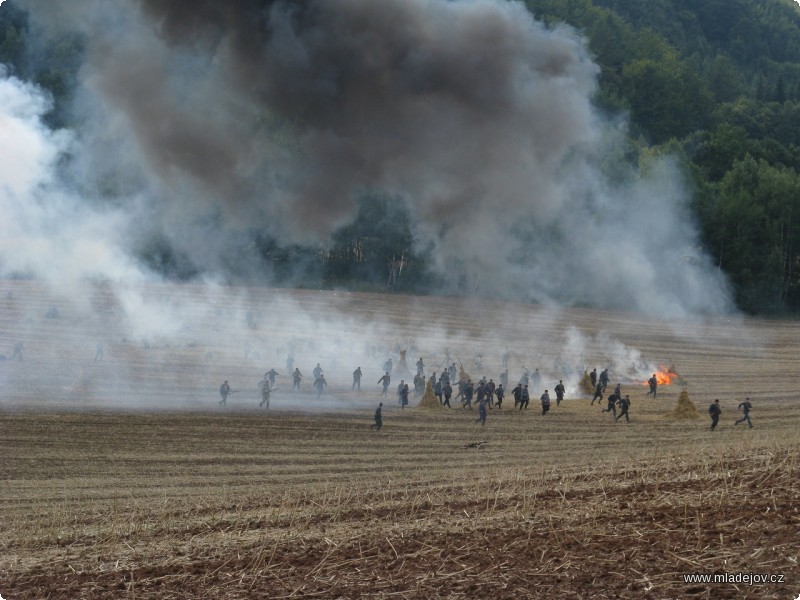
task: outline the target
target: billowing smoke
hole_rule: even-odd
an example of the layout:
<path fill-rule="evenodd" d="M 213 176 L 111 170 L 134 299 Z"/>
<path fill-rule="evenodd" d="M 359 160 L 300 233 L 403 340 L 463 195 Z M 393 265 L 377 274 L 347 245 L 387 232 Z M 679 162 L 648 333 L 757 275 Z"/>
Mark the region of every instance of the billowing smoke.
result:
<path fill-rule="evenodd" d="M 599 73 L 578 33 L 566 27 L 549 28 L 535 21 L 522 3 L 502 0 L 337 0 L 333 1 L 241 0 L 237 2 L 130 0 L 80 0 L 63 4 L 37 0 L 12 0 L 27 11 L 43 36 L 73 32 L 84 34 L 87 48 L 72 118 L 81 125 L 72 136 L 46 131 L 36 121 L 45 101 L 35 89 L 4 77 L 3 85 L 30 99 L 15 118 L 32 125 L 41 147 L 31 163 L 40 170 L 38 182 L 16 183 L 14 204 L 5 225 L 36 241 L 55 219 L 70 237 L 103 242 L 105 260 L 91 269 L 113 278 L 136 269 L 128 257 L 154 239 L 164 239 L 190 272 L 225 278 L 235 256 L 238 270 L 264 271 L 252 254 L 252 231 L 264 231 L 286 243 L 325 242 L 335 229 L 353 219 L 358 194 L 379 189 L 405 199 L 415 217 L 418 248 L 429 250 L 440 287 L 556 304 L 595 305 L 674 315 L 728 311 L 731 306 L 725 282 L 703 253 L 687 207 L 686 185 L 669 159 L 652 160 L 645 171 L 623 166 L 624 125 L 603 120 L 591 103 Z M 37 212 L 26 204 L 45 190 L 48 200 Z M 68 149 L 69 160 L 57 178 L 52 167 Z M 21 268 L 3 251 L 4 271 Z M 57 248 L 43 242 L 39 251 L 59 253 Z"/>

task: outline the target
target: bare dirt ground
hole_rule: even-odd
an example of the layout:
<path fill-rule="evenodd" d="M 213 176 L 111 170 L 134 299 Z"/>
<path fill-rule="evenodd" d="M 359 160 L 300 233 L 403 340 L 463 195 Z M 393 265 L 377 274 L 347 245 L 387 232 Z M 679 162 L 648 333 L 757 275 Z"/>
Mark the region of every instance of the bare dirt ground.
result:
<path fill-rule="evenodd" d="M 306 291 L 234 290 L 219 298 L 196 286 L 146 288 L 145 297 L 163 307 L 145 318 L 158 327 L 129 328 L 120 318 L 133 305 L 99 285 L 78 302 L 32 282 L 0 282 L 0 351 L 9 359 L 14 341 L 24 340 L 23 361 L 0 360 L 0 595 L 7 600 L 32 598 L 796 598 L 800 592 L 800 519 L 798 349 L 800 325 L 756 320 L 664 321 L 633 315 L 586 310 L 557 311 L 507 303 Z M 385 399 L 383 431 L 370 430 L 382 364 L 397 342 L 424 357 L 430 369 L 441 363 L 447 347 L 473 376 L 499 376 L 501 354 L 510 349 L 512 381 L 524 366 L 541 368 L 545 387 L 561 377 L 554 360 L 602 367 L 615 357 L 612 375 L 632 397 L 631 422 L 614 421 L 569 385 L 567 400 L 543 417 L 535 399 L 527 411 L 515 411 L 510 399 L 480 427 L 469 410 L 400 410 L 393 398 Z M 655 401 L 618 356 L 629 357 L 635 348 L 649 364 L 675 363 L 702 418 L 682 421 L 666 416 L 676 404 L 680 386 L 662 386 Z M 783 574 L 783 583 L 687 583 L 683 574 Z M 271 365 L 284 373 L 269 411 L 257 409 L 256 382 Z M 300 393 L 289 392 L 283 361 L 290 350 L 307 376 Z M 317 401 L 307 379 L 316 361 L 325 365 L 330 387 Z M 743 396 L 753 397 L 753 429 L 733 424 Z M 718 431 L 709 432 L 706 407 L 719 397 L 724 411 Z M 364 361 L 364 392 L 351 392 L 352 361 Z M 216 389 L 224 378 L 241 391 L 220 408 Z M 95 342 L 103 340 L 105 356 L 95 362 Z M 44 317 L 57 304 L 59 319 Z M 485 440 L 480 450 L 463 446 Z"/>

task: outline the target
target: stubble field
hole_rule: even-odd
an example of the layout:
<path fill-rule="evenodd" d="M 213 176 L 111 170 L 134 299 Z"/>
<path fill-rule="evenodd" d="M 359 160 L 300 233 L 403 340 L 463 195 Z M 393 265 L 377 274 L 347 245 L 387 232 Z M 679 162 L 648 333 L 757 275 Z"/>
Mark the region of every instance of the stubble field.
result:
<path fill-rule="evenodd" d="M 81 304 L 31 282 L 3 282 L 0 295 L 0 349 L 9 359 L 14 341 L 24 340 L 23 360 L 0 360 L 0 595 L 7 600 L 34 598 L 796 598 L 800 592 L 800 500 L 797 323 L 750 320 L 664 321 L 633 315 L 576 309 L 557 311 L 510 303 L 306 291 L 236 290 L 235 297 L 211 298 L 200 287 L 147 287 L 144 297 L 182 314 L 183 325 L 168 335 L 142 338 L 121 325 L 122 304 L 107 288 L 90 289 Z M 543 417 L 535 399 L 527 411 L 513 411 L 513 399 L 490 411 L 485 428 L 467 410 L 400 409 L 393 397 L 385 398 L 383 431 L 370 430 L 382 364 L 398 344 L 409 351 L 409 364 L 421 355 L 431 370 L 442 363 L 446 347 L 473 377 L 499 377 L 502 352 L 509 348 L 512 383 L 525 367 L 541 369 L 545 388 L 561 377 L 556 360 L 600 367 L 636 348 L 649 363 L 676 365 L 702 418 L 695 420 L 669 419 L 681 387 L 661 386 L 656 401 L 617 359 L 610 372 L 632 399 L 631 422 L 615 421 L 569 385 L 567 400 Z M 683 574 L 782 574 L 784 583 L 688 583 Z M 282 373 L 269 410 L 258 409 L 256 381 L 272 366 Z M 290 392 L 283 362 L 290 351 L 306 376 L 301 392 Z M 325 367 L 330 386 L 319 400 L 311 393 L 309 375 L 316 361 Z M 753 399 L 753 428 L 732 425 L 745 394 Z M 721 399 L 723 414 L 718 431 L 710 432 L 706 408 L 715 397 Z M 238 391 L 222 408 L 216 391 L 224 378 Z M 363 392 L 352 392 L 350 374 L 357 365 L 364 369 Z M 104 343 L 104 356 L 94 361 L 97 341 Z M 59 319 L 44 317 L 57 304 Z M 481 449 L 463 447 L 485 441 Z"/>

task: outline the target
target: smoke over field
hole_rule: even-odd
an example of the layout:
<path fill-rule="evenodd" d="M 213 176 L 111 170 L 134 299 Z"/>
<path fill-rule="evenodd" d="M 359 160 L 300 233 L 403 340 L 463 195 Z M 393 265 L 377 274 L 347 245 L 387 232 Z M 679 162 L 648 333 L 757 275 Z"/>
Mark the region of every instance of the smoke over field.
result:
<path fill-rule="evenodd" d="M 3 75 L 2 86 L 16 101 L 2 104 L 2 122 L 12 122 L 25 151 L 15 151 L 13 174 L 3 172 L 4 247 L 0 259 L 3 273 L 34 273 L 52 280 L 88 276 L 114 281 L 151 280 L 150 268 L 140 265 L 141 249 L 157 243 L 187 272 L 209 281 L 262 280 L 271 267 L 254 252 L 253 236 L 264 233 L 284 244 L 327 244 L 333 231 L 354 219 L 357 199 L 370 189 L 389 193 L 409 206 L 418 252 L 427 252 L 438 288 L 557 305 L 618 307 L 669 316 L 730 311 L 727 285 L 700 248 L 682 177 L 668 158 L 651 159 L 643 170 L 623 164 L 625 122 L 605 120 L 592 104 L 599 72 L 578 33 L 566 27 L 548 27 L 534 20 L 522 3 L 496 0 L 406 0 L 311 2 L 244 0 L 235 3 L 132 0 L 85 0 L 56 4 L 39 0 L 13 0 L 14 6 L 29 11 L 33 29 L 42 40 L 73 32 L 87 45 L 70 120 L 78 126 L 68 133 L 50 131 L 40 123 L 48 102 L 37 88 Z"/>

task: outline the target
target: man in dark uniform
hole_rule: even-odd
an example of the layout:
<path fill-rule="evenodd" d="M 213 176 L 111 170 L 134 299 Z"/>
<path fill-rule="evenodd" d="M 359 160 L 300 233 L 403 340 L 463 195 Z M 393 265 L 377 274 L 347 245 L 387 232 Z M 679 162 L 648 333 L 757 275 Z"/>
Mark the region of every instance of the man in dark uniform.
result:
<path fill-rule="evenodd" d="M 323 393 L 323 389 L 327 386 L 327 382 L 325 379 L 324 374 L 320 373 L 319 377 L 314 381 L 314 386 L 317 390 L 317 398 L 319 399 Z"/>
<path fill-rule="evenodd" d="M 383 386 L 381 395 L 386 396 L 391 379 L 388 370 L 378 381 L 377 383 Z"/>
<path fill-rule="evenodd" d="M 292 376 L 293 380 L 293 390 L 296 389 L 300 390 L 300 383 L 303 376 L 299 370 L 299 368 L 295 368 L 295 369 Z"/>
<path fill-rule="evenodd" d="M 502 385 L 506 388 L 508 387 L 509 383 L 509 378 L 508 369 L 505 369 L 503 373 L 501 373 L 500 377 L 500 381 Z"/>
<path fill-rule="evenodd" d="M 382 403 L 379 403 L 374 415 L 374 424 L 370 427 L 377 429 L 375 430 L 380 431 L 382 427 Z"/>
<path fill-rule="evenodd" d="M 520 412 L 523 408 L 527 408 L 529 403 L 530 397 L 528 387 L 527 385 L 524 385 L 521 391 L 520 404 L 519 408 Z"/>
<path fill-rule="evenodd" d="M 496 404 L 498 409 L 501 409 L 502 405 L 502 402 L 504 398 L 504 388 L 502 383 L 496 388 L 495 393 L 497 400 Z"/>
<path fill-rule="evenodd" d="M 591 402 L 591 405 L 593 405 L 595 400 L 599 400 L 598 404 L 602 401 L 603 397 L 603 395 L 602 384 L 598 382 L 595 387 L 595 392 L 593 398 Z"/>
<path fill-rule="evenodd" d="M 619 398 L 615 392 L 611 392 L 613 393 L 608 396 L 607 403 L 607 408 L 602 410 L 605 412 L 611 412 L 614 418 L 616 419 L 616 405 Z"/>
<path fill-rule="evenodd" d="M 396 391 L 398 399 L 398 403 L 402 405 L 402 393 L 406 386 L 406 385 L 403 379 L 398 386 Z"/>
<path fill-rule="evenodd" d="M 522 393 L 522 384 L 518 384 L 513 388 L 512 392 L 515 402 L 514 407 L 516 408 L 521 403 Z"/>
<path fill-rule="evenodd" d="M 408 405 L 409 401 L 409 387 L 407 384 L 403 384 L 402 388 L 399 393 L 400 397 L 400 404 L 403 409 Z"/>
<path fill-rule="evenodd" d="M 712 422 L 710 428 L 713 431 L 716 427 L 719 421 L 720 416 L 721 412 L 720 404 L 717 398 L 709 407 L 708 411 Z"/>
<path fill-rule="evenodd" d="M 485 395 L 478 403 L 479 412 L 479 416 L 476 422 L 480 422 L 484 427 L 486 425 L 486 421 L 488 413 L 488 401 Z"/>
<path fill-rule="evenodd" d="M 443 384 L 441 379 L 435 382 L 432 386 L 433 393 L 437 398 L 442 405 L 443 401 Z"/>
<path fill-rule="evenodd" d="M 269 405 L 271 390 L 269 380 L 266 376 L 263 380 L 259 382 L 259 386 L 261 391 L 261 402 L 259 403 L 259 407 L 264 406 L 269 410 Z"/>
<path fill-rule="evenodd" d="M 605 392 L 609 382 L 609 378 L 608 367 L 601 372 L 599 377 L 599 381 L 602 385 L 602 391 Z"/>
<path fill-rule="evenodd" d="M 390 375 L 392 374 L 393 368 L 393 363 L 391 358 L 392 357 L 388 358 L 384 365 L 384 371 Z"/>
<path fill-rule="evenodd" d="M 472 380 L 468 380 L 463 390 L 463 396 L 462 407 L 472 409 L 472 401 L 475 389 L 471 381 Z"/>
<path fill-rule="evenodd" d="M 490 407 L 494 405 L 494 397 L 496 389 L 496 385 L 491 378 L 485 387 L 485 391 Z"/>
<path fill-rule="evenodd" d="M 551 402 L 548 389 L 546 389 L 540 398 L 542 406 L 542 415 L 544 416 L 549 411 Z"/>
<path fill-rule="evenodd" d="M 280 374 L 273 368 L 272 368 L 264 375 L 269 378 L 270 386 L 274 388 L 275 387 L 276 377 Z"/>
<path fill-rule="evenodd" d="M 231 393 L 231 389 L 226 379 L 220 387 L 219 391 L 221 398 L 220 405 L 226 405 L 227 397 Z"/>
<path fill-rule="evenodd" d="M 442 392 L 444 396 L 444 402 L 443 404 L 449 408 L 452 408 L 450 404 L 450 398 L 452 397 L 453 389 L 448 379 L 442 387 Z M 441 379 L 440 382 L 441 384 Z"/>
<path fill-rule="evenodd" d="M 615 420 L 618 420 L 624 415 L 626 419 L 626 422 L 629 422 L 628 412 L 630 405 L 630 400 L 629 395 L 625 394 L 627 395 L 623 398 L 618 399 L 618 405 L 620 409 L 620 413 L 615 418 Z"/>
<path fill-rule="evenodd" d="M 657 380 L 655 372 L 649 380 L 648 379 L 649 389 L 646 395 L 652 395 L 655 400 L 657 393 Z"/>
<path fill-rule="evenodd" d="M 362 371 L 360 365 L 353 373 L 353 381 L 352 390 L 358 389 L 360 392 L 360 383 L 362 375 Z"/>
<path fill-rule="evenodd" d="M 750 428 L 754 427 L 753 426 L 749 416 L 752 406 L 749 396 L 738 406 L 739 410 L 743 412 L 743 417 L 735 421 L 735 426 L 742 422 L 747 422 Z"/>
<path fill-rule="evenodd" d="M 422 357 L 420 357 L 416 364 L 417 372 L 418 375 L 423 375 L 424 373 L 424 363 Z"/>
<path fill-rule="evenodd" d="M 563 384 L 563 380 L 559 380 L 559 383 L 555 386 L 554 390 L 556 394 L 557 402 L 557 406 L 560 406 L 561 401 L 564 399 L 565 393 L 565 387 Z"/>
<path fill-rule="evenodd" d="M 596 368 L 593 368 L 591 372 L 589 374 L 590 380 L 592 384 L 593 387 L 596 387 L 597 383 L 597 375 Z"/>
<path fill-rule="evenodd" d="M 320 365 L 320 363 L 317 363 L 316 367 L 313 369 L 312 373 L 315 379 L 315 382 L 319 379 L 323 372 L 323 370 Z"/>

